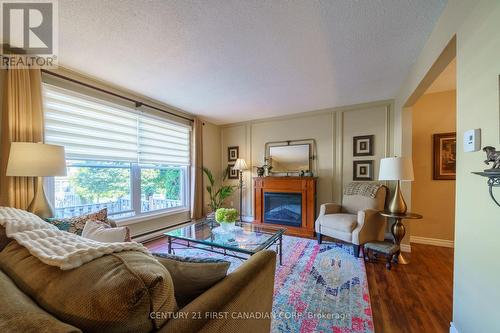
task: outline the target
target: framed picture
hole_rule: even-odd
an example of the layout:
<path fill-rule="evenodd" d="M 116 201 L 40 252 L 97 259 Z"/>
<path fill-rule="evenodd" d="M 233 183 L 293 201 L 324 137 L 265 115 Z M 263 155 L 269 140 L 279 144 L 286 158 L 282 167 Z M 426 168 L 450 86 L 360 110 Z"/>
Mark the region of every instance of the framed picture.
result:
<path fill-rule="evenodd" d="M 362 160 L 360 161 L 353 161 L 353 180 L 356 181 L 372 181 L 373 179 L 373 160 Z"/>
<path fill-rule="evenodd" d="M 364 136 L 357 136 L 353 137 L 353 156 L 373 156 L 374 152 L 374 135 L 366 135 Z"/>
<path fill-rule="evenodd" d="M 228 179 L 239 179 L 239 175 L 238 170 L 234 170 L 234 163 L 229 163 L 228 166 L 229 168 Z"/>
<path fill-rule="evenodd" d="M 239 157 L 239 146 L 231 146 L 233 147 L 228 147 L 228 160 L 229 162 L 236 161 Z"/>
<path fill-rule="evenodd" d="M 434 166 L 433 179 L 436 180 L 452 180 L 456 179 L 456 133 L 455 132 L 451 133 L 442 133 L 433 135 L 433 155 L 434 157 L 433 162 Z"/>

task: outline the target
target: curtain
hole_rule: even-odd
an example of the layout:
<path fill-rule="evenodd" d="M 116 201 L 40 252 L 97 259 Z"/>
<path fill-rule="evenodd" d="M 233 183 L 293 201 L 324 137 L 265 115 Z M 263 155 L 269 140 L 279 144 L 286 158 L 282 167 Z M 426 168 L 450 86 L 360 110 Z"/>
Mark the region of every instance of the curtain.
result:
<path fill-rule="evenodd" d="M 38 69 L 14 69 L 10 68 L 7 71 L 4 83 L 4 89 L 1 124 L 1 140 L 0 147 L 1 151 L 0 162 L 0 205 L 24 209 L 28 207 L 34 195 L 36 183 L 35 177 L 7 177 L 6 172 L 11 142 L 43 142 L 43 115 L 41 91 L 41 71 Z"/>
<path fill-rule="evenodd" d="M 192 151 L 191 194 L 191 219 L 200 219 L 203 215 L 203 174 L 202 170 L 203 164 L 203 141 L 202 139 L 203 123 L 199 118 L 195 118 L 193 123 L 192 140 Z"/>

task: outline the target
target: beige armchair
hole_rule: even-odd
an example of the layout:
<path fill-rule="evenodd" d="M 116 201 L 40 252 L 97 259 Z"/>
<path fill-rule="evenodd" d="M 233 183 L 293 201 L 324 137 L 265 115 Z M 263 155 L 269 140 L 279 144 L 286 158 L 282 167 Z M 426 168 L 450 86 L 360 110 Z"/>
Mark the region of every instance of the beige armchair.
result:
<path fill-rule="evenodd" d="M 385 226 L 385 220 L 378 212 L 384 209 L 387 192 L 387 188 L 373 183 L 351 183 L 346 186 L 341 205 L 333 203 L 322 204 L 320 208 L 320 212 L 315 224 L 315 229 L 317 236 L 318 243 L 321 244 L 323 235 L 324 235 L 347 242 L 352 243 L 354 247 L 354 255 L 359 257 L 359 252 L 360 246 L 367 242 L 378 240 L 384 240 Z"/>

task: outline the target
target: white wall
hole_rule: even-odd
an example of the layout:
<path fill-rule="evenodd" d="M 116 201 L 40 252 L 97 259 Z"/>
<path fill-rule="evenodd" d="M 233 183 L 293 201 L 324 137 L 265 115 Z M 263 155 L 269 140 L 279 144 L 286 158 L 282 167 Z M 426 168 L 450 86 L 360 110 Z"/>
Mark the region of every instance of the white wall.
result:
<path fill-rule="evenodd" d="M 342 185 L 352 180 L 352 136 L 375 134 L 375 155 L 358 159 L 370 159 L 375 161 L 375 180 L 378 170 L 378 160 L 390 153 L 392 145 L 390 141 L 391 125 L 391 102 L 381 102 L 350 107 L 313 112 L 286 117 L 282 117 L 222 126 L 222 167 L 227 166 L 227 146 L 239 146 L 240 157 L 245 158 L 253 172 L 246 172 L 244 180 L 245 184 L 243 200 L 243 215 L 249 219 L 253 218 L 253 186 L 252 177 L 256 176 L 255 167 L 264 164 L 265 146 L 266 142 L 293 140 L 314 139 L 317 145 L 316 168 L 312 170 L 318 178 L 317 205 L 328 202 L 340 202 Z M 235 193 L 233 197 L 228 200 L 227 204 L 239 208 L 239 194 Z"/>
<path fill-rule="evenodd" d="M 484 152 L 464 153 L 461 137 L 466 129 L 482 128 L 482 146 L 491 145 L 500 148 L 499 131 L 500 112 L 499 97 L 500 51 L 500 2 L 496 0 L 450 0 L 409 76 L 396 99 L 396 107 L 397 123 L 402 125 L 396 132 L 401 143 L 398 149 L 411 143 L 411 132 L 403 131 L 411 122 L 406 121 L 409 113 L 403 107 L 409 97 L 416 89 L 450 39 L 456 34 L 457 48 L 457 162 L 454 276 L 453 324 L 460 333 L 489 332 L 499 332 L 498 303 L 500 292 L 498 285 L 498 279 L 500 268 L 496 254 L 500 252 L 500 225 L 499 216 L 500 208 L 493 203 L 489 197 L 485 179 L 470 173 L 484 169 Z"/>

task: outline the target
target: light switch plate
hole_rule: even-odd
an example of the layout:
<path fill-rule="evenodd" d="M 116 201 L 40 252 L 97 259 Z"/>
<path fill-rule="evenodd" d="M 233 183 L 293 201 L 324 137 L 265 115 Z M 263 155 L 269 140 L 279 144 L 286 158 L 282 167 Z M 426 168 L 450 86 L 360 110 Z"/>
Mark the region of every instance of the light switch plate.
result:
<path fill-rule="evenodd" d="M 463 142 L 464 144 L 464 152 L 472 152 L 479 151 L 481 148 L 481 129 L 471 129 L 473 130 L 468 130 L 464 132 Z"/>

